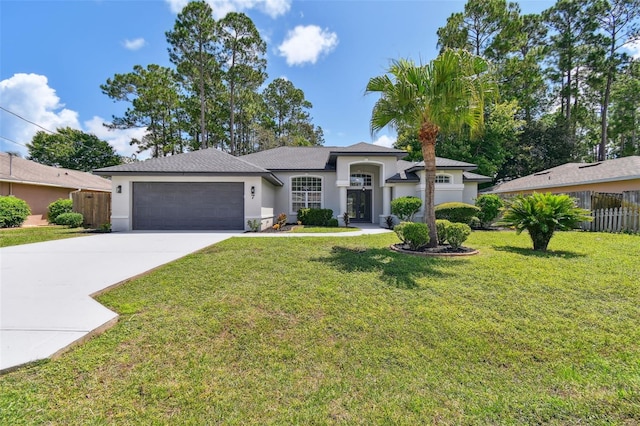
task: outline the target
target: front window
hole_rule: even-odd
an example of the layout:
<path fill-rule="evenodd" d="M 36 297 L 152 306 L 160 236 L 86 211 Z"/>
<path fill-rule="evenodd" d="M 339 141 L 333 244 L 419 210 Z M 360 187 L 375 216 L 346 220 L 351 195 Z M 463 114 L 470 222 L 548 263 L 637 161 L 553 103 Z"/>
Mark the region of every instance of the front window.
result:
<path fill-rule="evenodd" d="M 367 174 L 355 173 L 356 174 L 351 174 L 350 179 L 350 186 L 362 187 L 363 186 L 371 186 L 371 184 L 372 180 L 371 175 Z"/>
<path fill-rule="evenodd" d="M 292 211 L 296 213 L 301 208 L 322 208 L 322 179 L 318 177 L 311 177 L 305 176 L 292 178 L 291 187 L 291 201 Z"/>
<path fill-rule="evenodd" d="M 447 175 L 436 175 L 435 178 L 435 183 L 440 184 L 447 184 L 451 183 L 451 176 Z"/>

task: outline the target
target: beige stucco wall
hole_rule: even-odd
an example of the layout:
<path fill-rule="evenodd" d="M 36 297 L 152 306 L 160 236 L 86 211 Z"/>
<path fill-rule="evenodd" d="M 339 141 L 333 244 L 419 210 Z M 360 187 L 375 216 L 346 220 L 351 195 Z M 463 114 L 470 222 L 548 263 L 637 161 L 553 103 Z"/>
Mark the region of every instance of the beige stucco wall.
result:
<path fill-rule="evenodd" d="M 6 196 L 11 195 L 26 201 L 30 208 L 32 215 L 40 215 L 44 218 L 46 218 L 49 204 L 61 198 L 68 200 L 73 189 L 48 186 L 33 185 L 18 183 L 0 182 L 0 195 Z"/>
<path fill-rule="evenodd" d="M 594 183 L 583 185 L 562 186 L 550 188 L 541 188 L 533 190 L 502 192 L 498 195 L 519 194 L 526 194 L 534 192 L 545 193 L 549 192 L 554 193 L 565 193 L 572 192 L 589 191 L 611 193 L 621 193 L 625 191 L 635 191 L 640 190 L 640 179 L 633 179 L 631 180 L 617 181 Z"/>
<path fill-rule="evenodd" d="M 112 176 L 112 211 L 111 222 L 113 231 L 128 231 L 132 229 L 132 182 L 244 182 L 244 188 L 245 230 L 249 229 L 246 222 L 247 218 L 254 218 L 263 217 L 262 203 L 263 197 L 269 199 L 269 189 L 264 189 L 262 184 L 269 184 L 260 177 L 232 177 L 192 176 L 138 176 L 134 177 L 126 176 Z M 253 199 L 250 192 L 253 185 L 256 189 L 256 193 Z M 122 189 L 121 194 L 115 191 L 119 185 Z"/>

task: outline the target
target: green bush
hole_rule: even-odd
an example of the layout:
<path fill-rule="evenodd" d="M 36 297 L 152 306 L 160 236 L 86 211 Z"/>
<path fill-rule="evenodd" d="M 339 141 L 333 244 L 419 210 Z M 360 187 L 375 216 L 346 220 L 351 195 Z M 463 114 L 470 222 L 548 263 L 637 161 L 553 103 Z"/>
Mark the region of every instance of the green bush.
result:
<path fill-rule="evenodd" d="M 21 226 L 31 213 L 29 206 L 24 200 L 11 196 L 0 196 L 0 228 L 17 227 Z"/>
<path fill-rule="evenodd" d="M 58 225 L 68 226 L 70 228 L 76 228 L 81 226 L 84 220 L 83 215 L 79 213 L 63 213 L 58 215 L 55 223 Z"/>
<path fill-rule="evenodd" d="M 412 221 L 414 214 L 418 212 L 422 205 L 422 200 L 419 198 L 410 196 L 406 196 L 397 198 L 391 201 L 391 213 L 395 215 L 402 221 Z"/>
<path fill-rule="evenodd" d="M 581 221 L 592 221 L 589 211 L 576 207 L 575 200 L 567 195 L 563 194 L 539 193 L 534 193 L 526 196 L 521 195 L 508 202 L 506 211 L 498 224 L 513 227 L 519 235 L 523 230 L 527 230 L 532 240 L 534 250 L 541 251 L 546 251 L 550 240 L 556 230 L 563 231 L 578 228 Z"/>
<path fill-rule="evenodd" d="M 402 233 L 406 244 L 408 244 L 411 250 L 418 250 L 429 242 L 430 239 L 428 226 L 424 223 L 419 223 L 407 222 L 403 228 Z"/>
<path fill-rule="evenodd" d="M 466 203 L 458 202 L 450 202 L 448 203 L 443 203 L 435 207 L 435 211 L 436 219 L 445 219 L 452 222 L 470 224 L 474 218 L 479 214 L 480 210 L 478 207 Z"/>
<path fill-rule="evenodd" d="M 333 216 L 333 210 L 329 209 L 308 208 L 298 209 L 297 220 L 301 222 L 303 225 L 314 226 L 328 226 L 328 222 Z"/>
<path fill-rule="evenodd" d="M 63 199 L 61 198 L 49 204 L 48 209 L 48 213 L 47 215 L 49 223 L 56 223 L 56 219 L 60 214 L 67 213 L 71 213 L 72 211 L 73 203 L 71 199 Z"/>
<path fill-rule="evenodd" d="M 436 227 L 438 243 L 440 245 L 444 245 L 447 239 L 447 226 L 451 224 L 451 222 L 445 219 L 437 219 L 436 222 Z"/>
<path fill-rule="evenodd" d="M 471 229 L 469 225 L 462 223 L 451 223 L 446 227 L 447 240 L 452 248 L 456 249 L 460 247 L 468 237 L 471 233 Z"/>
<path fill-rule="evenodd" d="M 400 222 L 400 223 L 394 226 L 393 230 L 399 239 L 404 243 L 406 243 L 403 232 L 405 227 L 409 222 Z"/>
<path fill-rule="evenodd" d="M 332 218 L 328 221 L 328 225 L 326 226 L 333 227 L 337 227 L 339 226 L 339 222 L 338 219 L 334 218 Z"/>
<path fill-rule="evenodd" d="M 478 197 L 475 203 L 476 207 L 480 208 L 480 212 L 476 215 L 480 221 L 480 226 L 483 228 L 488 228 L 499 215 L 501 210 L 504 206 L 504 203 L 498 195 L 492 194 L 483 194 Z"/>

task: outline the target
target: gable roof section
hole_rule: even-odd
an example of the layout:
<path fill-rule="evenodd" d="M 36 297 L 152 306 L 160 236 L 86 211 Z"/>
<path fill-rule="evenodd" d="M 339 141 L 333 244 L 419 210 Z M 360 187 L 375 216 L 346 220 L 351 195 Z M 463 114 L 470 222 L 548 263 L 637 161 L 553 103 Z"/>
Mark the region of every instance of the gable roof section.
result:
<path fill-rule="evenodd" d="M 390 156 L 398 158 L 406 157 L 406 152 L 401 150 L 361 142 L 359 143 L 345 147 L 280 147 L 242 156 L 241 158 L 266 169 L 282 171 L 298 171 L 302 170 L 319 171 L 331 171 L 335 170 L 337 156 Z"/>
<path fill-rule="evenodd" d="M 240 158 L 265 169 L 272 170 L 312 170 L 316 171 L 335 170 L 335 167 L 331 167 L 328 163 L 331 148 L 327 147 L 280 147 L 241 156 Z"/>
<path fill-rule="evenodd" d="M 495 193 L 512 192 L 570 186 L 636 179 L 640 179 L 640 156 L 632 156 L 592 163 L 569 163 L 496 185 L 491 192 Z"/>
<path fill-rule="evenodd" d="M 15 183 L 66 188 L 99 191 L 111 191 L 111 182 L 105 178 L 81 171 L 61 168 L 44 165 L 36 162 L 2 152 L 0 155 L 0 181 Z"/>
<path fill-rule="evenodd" d="M 440 170 L 454 169 L 468 171 L 476 169 L 477 165 L 470 163 L 459 161 L 441 157 L 436 157 L 436 168 Z M 423 160 L 419 162 L 415 163 L 411 170 L 411 171 L 415 171 L 424 169 L 425 164 Z"/>
<path fill-rule="evenodd" d="M 213 148 L 173 155 L 168 157 L 152 158 L 144 161 L 103 168 L 96 170 L 95 174 L 106 176 L 145 175 L 218 175 L 222 176 L 245 175 L 258 175 L 279 186 L 283 184 L 272 173 L 265 169 L 249 162 Z"/>

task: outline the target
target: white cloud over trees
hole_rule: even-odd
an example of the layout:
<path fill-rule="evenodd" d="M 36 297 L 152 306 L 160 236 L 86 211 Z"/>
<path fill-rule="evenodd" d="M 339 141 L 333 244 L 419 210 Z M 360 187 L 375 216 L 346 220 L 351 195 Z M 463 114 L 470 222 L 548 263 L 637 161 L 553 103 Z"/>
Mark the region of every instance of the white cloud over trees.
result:
<path fill-rule="evenodd" d="M 310 25 L 306 26 L 296 26 L 293 30 L 289 31 L 285 40 L 278 47 L 278 51 L 281 56 L 285 57 L 287 64 L 291 66 L 299 65 L 303 65 L 307 63 L 315 64 L 322 55 L 328 54 L 335 49 L 339 42 L 337 34 L 328 30 L 315 25 Z"/>
<path fill-rule="evenodd" d="M 12 112 L 0 111 L 0 122 L 1 136 L 21 144 L 16 146 L 3 138 L 2 143 L 4 150 L 18 152 L 25 156 L 29 153 L 25 145 L 30 142 L 35 134 L 39 131 L 55 131 L 59 128 L 68 127 L 92 133 L 111 144 L 119 154 L 129 156 L 136 150 L 128 144 L 132 138 L 141 138 L 147 129 L 115 130 L 110 130 L 102 125 L 105 121 L 103 118 L 95 116 L 90 120 L 84 122 L 84 127 L 80 121 L 78 112 L 65 107 L 54 88 L 49 86 L 48 78 L 44 75 L 19 73 L 7 79 L 0 81 L 0 96 L 3 108 Z"/>
<path fill-rule="evenodd" d="M 213 17 L 217 20 L 223 18 L 228 12 L 241 12 L 252 9 L 257 9 L 273 18 L 283 15 L 288 12 L 291 6 L 291 0 L 206 0 L 213 10 Z M 189 0 L 165 0 L 169 5 L 172 12 L 178 14 L 185 7 Z"/>
<path fill-rule="evenodd" d="M 130 50 L 135 51 L 140 49 L 146 45 L 146 42 L 144 38 L 135 38 L 137 39 L 130 40 L 128 39 L 124 40 L 123 44 L 126 49 Z"/>

